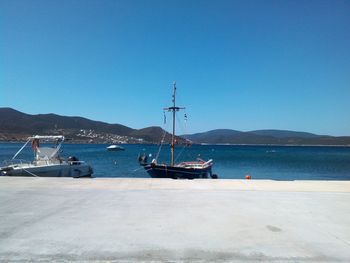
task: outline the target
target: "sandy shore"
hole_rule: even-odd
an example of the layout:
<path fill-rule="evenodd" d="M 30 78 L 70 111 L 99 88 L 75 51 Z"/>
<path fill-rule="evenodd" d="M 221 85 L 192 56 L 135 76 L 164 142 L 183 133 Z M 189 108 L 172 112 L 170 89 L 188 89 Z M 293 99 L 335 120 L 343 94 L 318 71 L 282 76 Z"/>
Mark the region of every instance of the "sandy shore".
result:
<path fill-rule="evenodd" d="M 350 262 L 350 181 L 281 181 L 259 180 L 190 180 L 107 178 L 83 179 L 61 178 L 22 178 L 0 177 L 0 262 L 17 261 L 101 261 L 132 262 L 308 262 Z"/>

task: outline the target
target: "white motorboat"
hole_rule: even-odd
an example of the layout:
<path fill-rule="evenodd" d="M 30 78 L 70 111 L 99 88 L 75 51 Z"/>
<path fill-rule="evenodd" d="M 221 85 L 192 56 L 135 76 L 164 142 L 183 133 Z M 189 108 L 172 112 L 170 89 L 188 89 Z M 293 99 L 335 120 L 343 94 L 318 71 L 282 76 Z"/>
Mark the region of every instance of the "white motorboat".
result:
<path fill-rule="evenodd" d="M 37 135 L 28 138 L 27 142 L 22 147 L 13 157 L 10 161 L 4 161 L 5 165 L 0 168 L 0 175 L 13 176 L 27 176 L 50 177 L 91 177 L 93 170 L 91 166 L 82 161 L 80 161 L 75 157 L 70 157 L 66 160 L 60 156 L 60 151 L 65 138 L 64 136 L 41 136 Z M 34 155 L 34 159 L 32 162 L 28 161 L 24 161 L 16 158 L 20 153 L 31 141 L 31 144 Z M 48 147 L 46 143 L 51 143 L 55 144 L 51 147 Z M 40 142 L 45 142 L 45 146 L 41 147 Z"/>
<path fill-rule="evenodd" d="M 122 147 L 118 145 L 111 145 L 107 147 L 107 150 L 110 151 L 122 151 L 126 150 Z"/>

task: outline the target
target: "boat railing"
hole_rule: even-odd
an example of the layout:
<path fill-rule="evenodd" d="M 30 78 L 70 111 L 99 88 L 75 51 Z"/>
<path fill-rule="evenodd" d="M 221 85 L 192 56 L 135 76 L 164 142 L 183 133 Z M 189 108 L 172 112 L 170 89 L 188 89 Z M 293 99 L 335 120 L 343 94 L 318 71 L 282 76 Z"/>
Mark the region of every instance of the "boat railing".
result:
<path fill-rule="evenodd" d="M 49 165 L 58 164 L 59 162 L 53 159 L 42 159 L 40 160 L 35 160 L 33 163 L 37 166 L 42 166 Z"/>
<path fill-rule="evenodd" d="M 208 167 L 212 165 L 212 159 L 211 159 L 207 161 L 206 162 L 202 160 L 198 161 L 188 162 L 182 162 L 177 165 L 177 166 L 187 168 L 198 168 L 203 169 Z"/>
<path fill-rule="evenodd" d="M 10 160 L 4 160 L 3 162 L 4 166 L 10 166 L 21 165 L 25 164 L 28 165 L 33 164 L 30 161 L 22 159 L 12 159 Z"/>

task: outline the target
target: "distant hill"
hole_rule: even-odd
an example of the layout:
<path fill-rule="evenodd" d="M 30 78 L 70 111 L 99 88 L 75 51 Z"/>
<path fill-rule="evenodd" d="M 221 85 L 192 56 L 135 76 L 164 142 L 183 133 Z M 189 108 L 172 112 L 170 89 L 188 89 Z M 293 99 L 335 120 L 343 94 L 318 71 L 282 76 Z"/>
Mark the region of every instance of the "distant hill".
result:
<path fill-rule="evenodd" d="M 74 117 L 62 116 L 54 114 L 43 114 L 31 115 L 9 108 L 0 108 L 0 141 L 13 141 L 24 140 L 29 136 L 37 134 L 48 135 L 62 134 L 76 142 L 87 143 L 159 143 L 163 137 L 165 142 L 169 143 L 171 139 L 171 135 L 159 127 L 148 127 L 141 129 L 135 129 L 119 124 L 111 124 L 99 121 L 95 121 L 80 117 Z M 311 133 L 281 130 L 258 130 L 245 132 L 227 129 L 218 129 L 216 130 L 177 137 L 178 143 L 185 143 L 185 138 L 195 143 L 220 144 L 251 144 L 264 145 L 268 144 L 279 145 L 350 145 L 350 136 L 337 137 L 313 134 Z"/>
<path fill-rule="evenodd" d="M 13 109 L 9 108 L 0 108 L 0 126 L 1 131 L 6 132 L 25 132 L 30 134 L 43 132 L 43 130 L 62 129 L 90 129 L 94 130 L 98 132 L 106 132 L 113 133 L 121 135 L 127 135 L 134 130 L 133 129 L 119 124 L 110 124 L 98 121 L 93 121 L 85 118 L 79 117 L 70 117 L 62 116 L 54 114 L 45 114 L 31 115 L 17 111 Z"/>
<path fill-rule="evenodd" d="M 135 130 L 130 133 L 130 135 L 135 137 L 142 138 L 147 141 L 159 143 L 164 136 L 164 141 L 170 142 L 171 140 L 171 135 L 163 130 L 162 128 L 154 126 L 151 127 L 143 128 L 144 129 Z M 183 141 L 182 137 L 180 140 Z"/>
<path fill-rule="evenodd" d="M 315 138 L 320 136 L 315 134 L 304 132 L 300 132 L 284 130 L 257 130 L 248 132 L 256 135 L 267 136 L 271 136 L 277 138 L 299 137 L 302 138 Z"/>
<path fill-rule="evenodd" d="M 62 134 L 77 141 L 86 142 L 94 142 L 99 143 L 103 142 L 108 143 L 121 143 L 125 142 L 130 143 L 158 143 L 164 132 L 160 127 L 151 127 L 139 130 L 130 128 L 120 124 L 111 124 L 99 121 L 95 121 L 80 117 L 70 117 L 53 114 L 42 114 L 32 115 L 20 112 L 11 108 L 0 108 L 0 140 L 22 140 L 29 136 L 36 134 L 42 134 L 46 135 L 51 134 Z M 168 134 L 167 139 L 171 136 Z"/>
<path fill-rule="evenodd" d="M 244 132 L 235 130 L 221 129 L 189 135 L 182 135 L 183 137 L 196 143 L 219 144 L 251 144 L 264 145 L 268 144 L 279 145 L 350 145 L 350 136 L 335 137 L 333 136 L 318 135 L 310 133 L 282 130 L 259 130 Z"/>

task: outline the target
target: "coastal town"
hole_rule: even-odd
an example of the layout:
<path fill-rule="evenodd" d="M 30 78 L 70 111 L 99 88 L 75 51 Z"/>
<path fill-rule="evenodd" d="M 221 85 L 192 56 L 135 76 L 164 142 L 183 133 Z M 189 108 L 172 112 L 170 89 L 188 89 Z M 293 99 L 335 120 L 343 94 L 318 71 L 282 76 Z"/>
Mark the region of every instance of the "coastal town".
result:
<path fill-rule="evenodd" d="M 141 138 L 137 138 L 129 136 L 124 136 L 108 133 L 97 132 L 91 129 L 90 130 L 80 129 L 79 131 L 71 130 L 64 130 L 60 129 L 58 130 L 53 130 L 49 131 L 48 130 L 49 134 L 58 135 L 65 134 L 67 138 L 67 143 L 84 143 L 107 144 L 132 144 L 149 143 L 153 143 L 145 140 Z M 26 141 L 30 134 L 15 134 L 1 133 L 0 131 L 0 141 L 7 142 L 21 142 Z"/>

